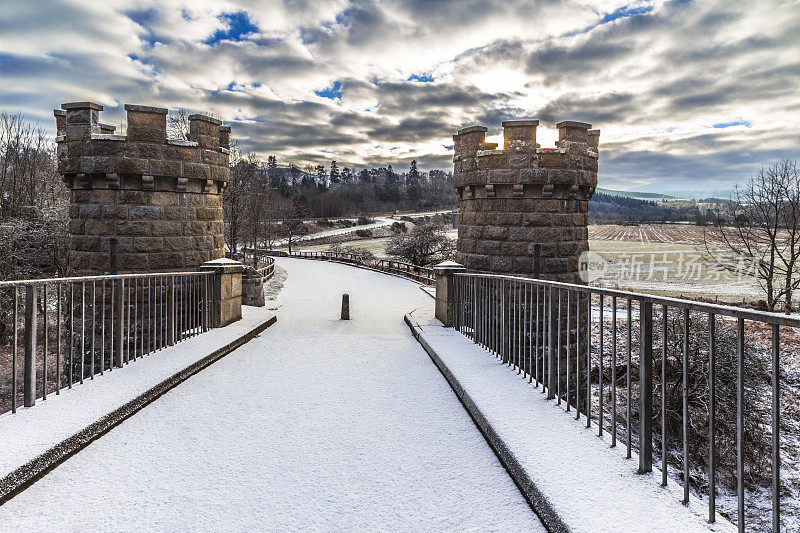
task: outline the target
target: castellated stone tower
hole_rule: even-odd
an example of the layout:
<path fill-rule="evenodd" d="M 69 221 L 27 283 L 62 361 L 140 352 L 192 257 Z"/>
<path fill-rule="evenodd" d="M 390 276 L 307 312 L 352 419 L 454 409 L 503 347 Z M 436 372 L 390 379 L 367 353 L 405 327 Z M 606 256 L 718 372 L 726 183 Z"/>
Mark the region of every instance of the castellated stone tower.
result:
<path fill-rule="evenodd" d="M 71 192 L 69 269 L 72 274 L 102 274 L 115 270 L 120 273 L 192 269 L 209 260 L 224 257 L 224 234 L 222 194 L 229 181 L 229 128 L 214 118 L 202 115 L 190 115 L 188 140 L 166 139 L 166 109 L 136 105 L 124 105 L 127 112 L 127 135 L 115 135 L 115 127 L 98 122 L 102 105 L 89 102 L 75 102 L 61 105 L 62 109 L 54 111 L 57 124 L 58 161 L 59 171 Z"/>
<path fill-rule="evenodd" d="M 486 127 L 476 126 L 461 129 L 454 137 L 454 184 L 460 199 L 460 209 L 456 261 L 474 271 L 517 274 L 564 282 L 579 283 L 579 255 L 588 248 L 587 212 L 588 202 L 596 187 L 599 130 L 592 130 L 590 124 L 568 121 L 557 124 L 559 137 L 556 148 L 540 148 L 536 141 L 537 120 L 504 121 L 504 149 L 498 151 L 496 143 L 485 143 Z"/>

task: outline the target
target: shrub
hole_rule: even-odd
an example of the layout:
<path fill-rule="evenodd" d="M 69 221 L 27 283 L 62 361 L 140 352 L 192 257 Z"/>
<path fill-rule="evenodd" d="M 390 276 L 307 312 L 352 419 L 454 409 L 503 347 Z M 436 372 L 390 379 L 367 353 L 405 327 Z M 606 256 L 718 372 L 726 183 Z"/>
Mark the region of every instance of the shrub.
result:
<path fill-rule="evenodd" d="M 343 251 L 353 254 L 357 256 L 358 260 L 365 262 L 370 261 L 375 259 L 374 254 L 370 251 L 364 248 L 356 247 L 348 247 Z"/>
<path fill-rule="evenodd" d="M 402 258 L 418 266 L 425 266 L 452 258 L 455 247 L 455 242 L 448 238 L 444 231 L 442 226 L 429 224 L 415 227 L 412 232 L 396 234 L 391 240 L 387 250 L 388 254 Z"/>

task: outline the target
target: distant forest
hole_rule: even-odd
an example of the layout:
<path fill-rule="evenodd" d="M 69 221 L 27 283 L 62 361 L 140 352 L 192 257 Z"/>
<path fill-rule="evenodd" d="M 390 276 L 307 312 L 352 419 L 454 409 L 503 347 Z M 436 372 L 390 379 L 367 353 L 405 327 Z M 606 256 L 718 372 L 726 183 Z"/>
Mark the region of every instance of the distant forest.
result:
<path fill-rule="evenodd" d="M 378 168 L 363 168 L 357 171 L 348 167 L 340 168 L 336 161 L 331 161 L 328 168 L 322 165 L 309 166 L 302 170 L 296 165 L 280 166 L 275 156 L 268 156 L 266 163 L 253 154 L 243 157 L 233 151 L 231 162 L 231 177 L 224 199 L 227 240 L 233 248 L 240 243 L 268 242 L 277 234 L 286 234 L 297 219 L 361 216 L 398 211 L 425 211 L 457 208 L 458 200 L 453 187 L 453 173 L 440 170 L 419 171 L 416 161 L 412 161 L 406 171 L 398 172 L 390 165 Z"/>
<path fill-rule="evenodd" d="M 666 222 L 689 221 L 703 223 L 704 216 L 696 206 L 677 206 L 670 204 L 666 205 L 653 201 L 636 199 L 627 197 L 595 192 L 588 205 L 589 222 L 600 223 L 653 222 Z"/>

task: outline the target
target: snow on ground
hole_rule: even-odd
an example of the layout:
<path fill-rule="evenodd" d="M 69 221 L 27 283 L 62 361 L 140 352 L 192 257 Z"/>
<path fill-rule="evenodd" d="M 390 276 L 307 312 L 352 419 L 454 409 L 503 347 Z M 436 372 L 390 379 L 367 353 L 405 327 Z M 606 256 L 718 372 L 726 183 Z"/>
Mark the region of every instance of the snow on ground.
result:
<path fill-rule="evenodd" d="M 16 414 L 8 412 L 0 416 L 0 451 L 0 477 L 3 477 L 89 425 L 199 360 L 240 337 L 275 313 L 265 308 L 243 307 L 243 320 L 225 328 L 215 329 L 183 341 L 173 346 L 130 362 L 121 369 L 116 368 L 101 375 L 97 374 L 94 380 L 86 379 L 83 385 L 75 384 L 72 389 L 64 388 L 59 395 L 51 393 L 47 400 L 37 399 L 36 405 L 30 408 L 20 408 Z M 0 530 L 5 523 L 0 519 Z"/>
<path fill-rule="evenodd" d="M 554 401 L 550 401 L 511 368 L 466 337 L 449 328 L 443 328 L 428 306 L 413 312 L 412 319 L 424 338 L 432 347 L 489 423 L 508 451 L 513 455 L 570 530 L 576 532 L 644 532 L 653 533 L 734 531 L 735 527 L 719 515 L 715 525 L 706 523 L 707 505 L 693 497 L 687 507 L 682 504 L 680 487 L 673 483 L 664 488 L 660 487 L 660 472 L 637 476 L 638 456 L 626 461 L 623 450 L 611 448 L 607 441 L 597 436 L 597 426 L 585 430 L 585 417 L 579 422 Z"/>
<path fill-rule="evenodd" d="M 0 529 L 159 531 L 184 530 L 314 530 L 545 531 L 445 381 L 403 322 L 403 314 L 419 306 L 432 307 L 433 301 L 411 281 L 338 264 L 280 258 L 277 262 L 289 272 L 283 290 L 269 307 L 277 307 L 278 322 L 254 340 L 177 387 L 129 419 L 0 508 Z M 350 293 L 352 321 L 338 321 L 341 293 Z"/>
<path fill-rule="evenodd" d="M 354 233 L 358 230 L 369 230 L 391 225 L 391 224 L 397 221 L 387 218 L 379 218 L 369 224 L 332 229 L 293 238 L 292 244 L 295 245 L 306 240 L 317 239 L 333 236 Z M 278 248 L 288 245 L 288 239 L 280 239 L 275 241 L 273 247 Z"/>

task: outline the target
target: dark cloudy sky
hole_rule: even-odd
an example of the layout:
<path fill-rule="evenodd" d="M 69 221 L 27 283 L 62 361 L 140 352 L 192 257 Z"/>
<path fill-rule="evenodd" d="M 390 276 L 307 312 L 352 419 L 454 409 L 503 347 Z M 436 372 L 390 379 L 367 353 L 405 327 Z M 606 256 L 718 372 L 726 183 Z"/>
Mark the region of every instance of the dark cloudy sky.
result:
<path fill-rule="evenodd" d="M 800 154 L 800 1 L 676 1 L 368 0 L 211 0 L 71 1 L 3 0 L 0 12 L 0 109 L 19 110 L 53 131 L 52 109 L 67 101 L 92 100 L 105 105 L 104 122 L 119 123 L 124 102 L 214 112 L 228 121 L 245 150 L 277 155 L 280 163 L 315 163 L 332 159 L 354 167 L 392 163 L 403 170 L 414 157 L 426 168 L 452 168 L 452 133 L 468 124 L 488 125 L 490 137 L 500 137 L 502 120 L 524 117 L 541 119 L 540 144 L 552 147 L 555 123 L 566 119 L 586 121 L 601 129 L 600 184 L 604 187 L 685 191 L 727 189 L 766 161 Z"/>

